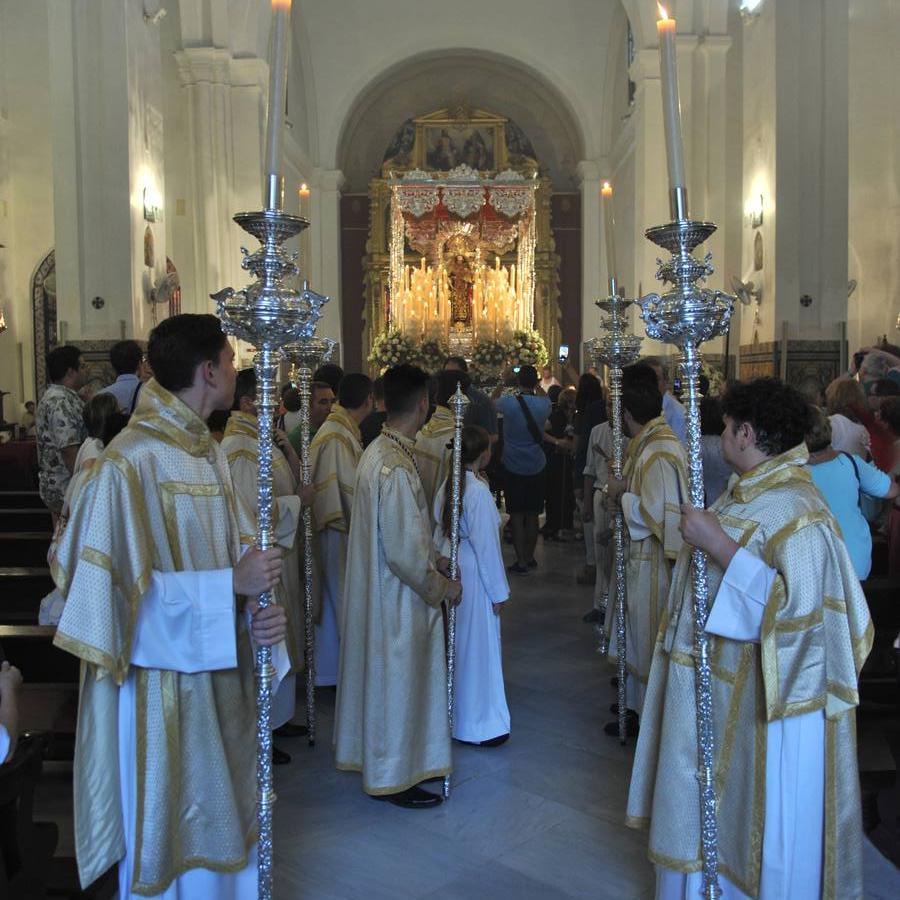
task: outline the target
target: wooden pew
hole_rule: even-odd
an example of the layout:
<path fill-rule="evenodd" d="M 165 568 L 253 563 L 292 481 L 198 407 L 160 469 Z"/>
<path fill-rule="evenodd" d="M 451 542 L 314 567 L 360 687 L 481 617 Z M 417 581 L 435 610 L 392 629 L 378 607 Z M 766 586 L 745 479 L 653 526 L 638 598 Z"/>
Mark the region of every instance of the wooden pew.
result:
<path fill-rule="evenodd" d="M 9 509 L 0 507 L 0 536 L 11 533 L 46 531 L 52 532 L 53 525 L 50 510 L 33 508 L 27 509 Z"/>
<path fill-rule="evenodd" d="M 47 531 L 29 532 L 0 534 L 0 567 L 47 567 L 47 554 L 52 536 L 48 530 Z"/>
<path fill-rule="evenodd" d="M 26 491 L 0 491 L 0 508 L 7 509 L 46 509 L 42 499 L 37 491 Z"/>
<path fill-rule="evenodd" d="M 41 599 L 53 590 L 54 585 L 48 568 L 44 567 L 0 567 L 0 624 L 37 624 L 38 614 Z"/>

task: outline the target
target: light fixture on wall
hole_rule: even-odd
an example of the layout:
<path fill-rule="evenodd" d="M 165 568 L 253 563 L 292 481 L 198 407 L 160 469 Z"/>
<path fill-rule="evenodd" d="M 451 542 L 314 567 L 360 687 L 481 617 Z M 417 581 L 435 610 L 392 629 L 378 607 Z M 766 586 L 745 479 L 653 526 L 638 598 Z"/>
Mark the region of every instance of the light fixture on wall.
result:
<path fill-rule="evenodd" d="M 152 186 L 149 185 L 144 187 L 142 196 L 143 202 L 143 218 L 148 222 L 158 222 L 162 220 L 162 201 L 157 192 Z"/>
<path fill-rule="evenodd" d="M 761 192 L 752 199 L 745 205 L 745 213 L 749 220 L 751 228 L 759 228 L 763 224 L 764 214 L 764 198 Z"/>

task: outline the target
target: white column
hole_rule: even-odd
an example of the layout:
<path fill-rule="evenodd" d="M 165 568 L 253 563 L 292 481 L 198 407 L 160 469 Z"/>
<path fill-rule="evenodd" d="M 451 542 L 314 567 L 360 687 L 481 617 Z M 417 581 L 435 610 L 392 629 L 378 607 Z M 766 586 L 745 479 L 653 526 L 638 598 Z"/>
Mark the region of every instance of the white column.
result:
<path fill-rule="evenodd" d="M 603 255 L 602 248 L 600 190 L 603 173 L 599 162 L 592 160 L 583 160 L 578 163 L 576 170 L 580 182 L 581 194 L 582 254 L 582 341 L 598 336 L 599 314 L 594 302 L 606 294 L 605 285 L 606 264 L 601 262 Z M 582 360 L 582 368 L 586 365 L 586 361 Z"/>
<path fill-rule="evenodd" d="M 310 252 L 309 273 L 302 273 L 308 278 L 313 289 L 330 297 L 330 302 L 325 304 L 317 331 L 318 335 L 338 340 L 343 346 L 341 293 L 340 192 L 344 182 L 343 173 L 338 170 L 326 170 L 316 169 L 311 183 L 309 244 Z"/>
<path fill-rule="evenodd" d="M 91 4 L 57 3 L 48 4 L 54 179 L 54 213 L 58 314 L 70 340 L 118 339 L 122 333 L 141 336 L 146 332 L 148 292 L 165 271 L 165 230 L 162 223 L 163 161 L 161 57 L 158 30 L 145 24 L 139 5 L 106 0 Z M 149 229 L 154 247 L 154 265 L 144 266 L 145 232 Z M 160 209 L 156 221 L 144 221 L 145 198 Z"/>

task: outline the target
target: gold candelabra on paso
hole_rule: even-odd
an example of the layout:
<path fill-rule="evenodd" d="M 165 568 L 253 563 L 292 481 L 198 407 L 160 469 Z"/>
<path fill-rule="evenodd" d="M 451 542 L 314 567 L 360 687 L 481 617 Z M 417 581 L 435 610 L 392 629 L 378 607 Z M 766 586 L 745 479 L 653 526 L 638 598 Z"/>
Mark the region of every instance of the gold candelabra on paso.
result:
<path fill-rule="evenodd" d="M 398 293 L 393 305 L 392 326 L 414 339 L 441 339 L 447 341 L 454 331 L 469 330 L 476 341 L 491 340 L 508 340 L 512 332 L 530 327 L 522 284 L 517 277 L 516 264 L 502 265 L 499 255 L 495 255 L 493 266 L 482 260 L 478 250 L 473 267 L 440 263 L 436 266 L 428 265 L 425 256 L 421 258 L 418 266 L 404 265 Z"/>

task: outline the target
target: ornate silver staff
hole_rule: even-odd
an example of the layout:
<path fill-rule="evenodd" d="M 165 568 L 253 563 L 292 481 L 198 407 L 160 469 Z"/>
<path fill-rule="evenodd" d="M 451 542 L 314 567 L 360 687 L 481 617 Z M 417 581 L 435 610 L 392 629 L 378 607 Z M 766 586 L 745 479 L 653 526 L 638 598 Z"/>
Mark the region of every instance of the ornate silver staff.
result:
<path fill-rule="evenodd" d="M 687 402 L 687 441 L 690 504 L 697 508 L 704 508 L 704 487 L 701 449 L 699 377 L 701 361 L 698 349 L 703 342 L 728 331 L 735 298 L 720 291 L 698 288 L 696 283 L 714 272 L 710 253 L 700 262 L 691 255 L 696 247 L 708 239 L 717 228 L 714 223 L 690 220 L 688 213 L 686 189 L 674 188 L 671 197 L 673 222 L 647 229 L 646 237 L 672 254 L 668 261 L 658 260 L 657 278 L 673 287 L 664 294 L 650 293 L 639 301 L 647 333 L 652 338 L 676 345 L 680 351 L 679 361 Z M 709 900 L 716 900 L 720 893 L 717 869 L 717 837 L 712 696 L 708 640 L 705 630 L 709 604 L 706 556 L 700 549 L 693 549 L 692 569 L 696 710 L 698 751 L 698 778 L 700 786 L 701 846 L 703 862 L 703 896 Z"/>
<path fill-rule="evenodd" d="M 459 555 L 461 502 L 464 490 L 462 462 L 462 429 L 466 409 L 470 401 L 458 383 L 456 392 L 449 400 L 454 416 L 454 435 L 451 460 L 451 480 L 450 553 L 450 579 L 459 579 Z M 447 647 L 447 697 L 449 726 L 452 735 L 454 715 L 454 688 L 456 641 L 456 607 L 451 602 L 448 606 Z M 442 790 L 444 800 L 450 796 L 450 775 L 445 775 Z"/>
<path fill-rule="evenodd" d="M 610 374 L 611 423 L 613 452 L 611 463 L 613 476 L 617 479 L 622 479 L 624 444 L 621 400 L 622 394 L 622 369 L 638 358 L 642 339 L 637 335 L 628 333 L 626 310 L 635 301 L 619 296 L 616 277 L 610 276 L 610 294 L 607 298 L 596 301 L 596 305 L 609 315 L 601 324 L 607 333 L 592 342 L 591 349 L 596 358 L 609 366 Z M 616 595 L 618 602 L 616 613 L 618 726 L 620 744 L 625 744 L 627 703 L 626 696 L 626 617 L 627 603 L 624 520 L 621 508 L 617 507 L 613 514 L 614 556 L 613 570 Z M 601 652 L 608 653 L 608 643 L 605 628 L 601 631 Z M 608 590 L 604 608 L 604 622 L 608 606 Z"/>
<path fill-rule="evenodd" d="M 334 348 L 335 340 L 310 337 L 285 345 L 282 352 L 296 366 L 298 386 L 301 400 L 300 414 L 301 438 L 301 481 L 304 486 L 311 484 L 310 452 L 310 415 L 312 374 L 318 366 L 329 359 Z M 303 561 L 304 621 L 305 643 L 305 691 L 307 712 L 308 744 L 314 747 L 316 735 L 315 686 L 315 635 L 313 615 L 313 548 L 312 509 L 305 505 L 302 512 L 304 538 Z M 329 298 L 321 298 L 324 303 Z"/>
<path fill-rule="evenodd" d="M 284 284 L 284 279 L 299 274 L 293 259 L 282 246 L 284 241 L 301 232 L 309 224 L 306 219 L 287 214 L 277 207 L 261 211 L 236 214 L 234 221 L 259 240 L 262 246 L 252 254 L 242 247 L 242 267 L 255 274 L 256 280 L 243 290 L 224 289 L 213 295 L 225 332 L 248 342 L 257 348 L 254 360 L 257 383 L 257 404 L 259 431 L 258 497 L 256 546 L 261 550 L 270 549 L 274 542 L 272 523 L 273 501 L 272 478 L 272 454 L 279 348 L 289 341 L 312 335 L 320 315 L 321 305 L 328 299 L 308 290 L 297 293 Z M 256 651 L 257 673 L 257 723 L 258 843 L 259 898 L 267 900 L 271 897 L 272 863 L 272 808 L 275 798 L 272 787 L 271 682 L 274 674 L 270 647 L 261 647 Z M 273 600 L 270 592 L 259 595 L 260 607 L 268 606 Z"/>

